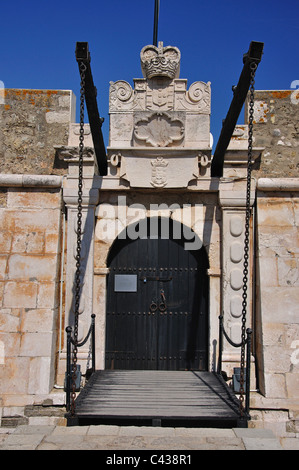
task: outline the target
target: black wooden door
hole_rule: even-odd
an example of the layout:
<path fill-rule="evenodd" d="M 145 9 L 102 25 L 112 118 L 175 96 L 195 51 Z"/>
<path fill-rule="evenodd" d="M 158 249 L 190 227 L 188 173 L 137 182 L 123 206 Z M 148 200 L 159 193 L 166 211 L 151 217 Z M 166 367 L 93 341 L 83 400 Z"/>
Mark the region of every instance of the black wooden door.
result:
<path fill-rule="evenodd" d="M 170 231 L 170 238 L 162 238 L 160 234 L 155 238 L 117 240 L 112 248 L 108 262 L 110 269 L 107 282 L 106 360 L 106 369 L 177 370 L 194 369 L 207 371 L 208 349 L 207 333 L 208 329 L 208 295 L 207 262 L 205 250 L 189 251 L 184 249 L 184 239 L 174 240 Z"/>

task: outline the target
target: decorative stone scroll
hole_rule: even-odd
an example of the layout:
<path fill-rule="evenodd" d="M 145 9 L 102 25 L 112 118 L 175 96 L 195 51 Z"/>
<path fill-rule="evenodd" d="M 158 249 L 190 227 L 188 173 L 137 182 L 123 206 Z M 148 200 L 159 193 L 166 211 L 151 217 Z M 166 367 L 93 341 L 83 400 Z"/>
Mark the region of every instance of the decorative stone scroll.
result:
<path fill-rule="evenodd" d="M 211 92 L 210 86 L 210 82 L 206 83 L 199 81 L 195 82 L 190 86 L 189 90 L 186 90 L 186 82 L 182 80 L 178 80 L 175 84 L 175 109 L 178 110 L 197 111 L 206 114 L 210 114 Z"/>
<path fill-rule="evenodd" d="M 114 82 L 110 82 L 109 107 L 110 111 L 114 110 L 115 112 L 120 110 L 125 111 L 137 109 L 143 109 L 143 105 L 139 105 L 139 99 L 138 101 L 139 95 L 133 89 L 129 83 L 123 80 L 121 80 Z"/>
<path fill-rule="evenodd" d="M 178 111 L 192 112 L 209 115 L 211 111 L 211 93 L 210 82 L 206 83 L 200 81 L 194 82 L 187 90 L 187 80 L 183 79 L 170 80 L 162 77 L 156 77 L 149 80 L 139 79 L 134 80 L 135 86 L 134 90 L 128 82 L 121 80 L 114 82 L 110 82 L 109 107 L 110 112 L 123 112 L 145 110 Z"/>

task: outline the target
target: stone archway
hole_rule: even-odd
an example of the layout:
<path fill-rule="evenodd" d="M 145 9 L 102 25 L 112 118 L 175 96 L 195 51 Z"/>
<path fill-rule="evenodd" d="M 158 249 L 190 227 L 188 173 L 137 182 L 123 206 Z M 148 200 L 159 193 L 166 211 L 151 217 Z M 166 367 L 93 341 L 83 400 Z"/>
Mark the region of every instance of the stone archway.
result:
<path fill-rule="evenodd" d="M 130 236 L 137 236 L 142 235 L 141 228 L 137 226 L 140 221 L 149 218 L 162 217 L 168 220 L 173 220 L 184 225 L 187 241 L 186 248 L 193 250 L 203 247 L 206 253 L 207 265 L 206 273 L 209 286 L 208 314 L 209 320 L 209 332 L 208 347 L 209 351 L 208 370 L 215 370 L 216 356 L 215 338 L 218 338 L 219 321 L 220 277 L 220 268 L 219 264 L 220 256 L 220 237 L 218 221 L 219 215 L 216 211 L 217 201 L 217 194 L 201 195 L 170 194 L 164 198 L 165 204 L 161 204 L 160 194 L 150 196 L 134 192 L 113 194 L 106 192 L 101 192 L 101 204 L 96 208 L 95 238 L 94 253 L 94 282 L 93 311 L 96 315 L 96 351 L 97 356 L 96 363 L 98 369 L 105 369 L 105 361 L 107 286 L 107 281 L 111 267 L 109 263 L 109 256 L 115 240 L 129 226 L 131 231 Z"/>

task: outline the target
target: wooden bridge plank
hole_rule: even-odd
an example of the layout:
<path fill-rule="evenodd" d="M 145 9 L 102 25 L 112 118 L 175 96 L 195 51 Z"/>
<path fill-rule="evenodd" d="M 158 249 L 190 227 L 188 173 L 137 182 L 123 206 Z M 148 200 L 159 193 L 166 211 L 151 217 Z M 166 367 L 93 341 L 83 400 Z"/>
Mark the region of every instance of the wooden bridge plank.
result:
<path fill-rule="evenodd" d="M 125 418 L 130 419 L 136 418 L 141 419 L 172 419 L 223 420 L 231 420 L 236 421 L 238 417 L 238 410 L 228 391 L 213 373 L 192 371 L 136 371 L 96 371 L 76 400 L 76 413 L 78 418 L 105 419 Z"/>

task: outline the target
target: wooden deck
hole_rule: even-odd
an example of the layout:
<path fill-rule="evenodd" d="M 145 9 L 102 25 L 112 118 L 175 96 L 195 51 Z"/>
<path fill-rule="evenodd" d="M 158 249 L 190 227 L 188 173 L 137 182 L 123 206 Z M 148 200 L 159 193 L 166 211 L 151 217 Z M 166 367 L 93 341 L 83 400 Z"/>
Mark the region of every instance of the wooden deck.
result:
<path fill-rule="evenodd" d="M 239 413 L 238 406 L 234 397 L 226 385 L 214 374 L 209 372 L 189 371 L 145 371 L 141 370 L 127 371 L 106 370 L 95 372 L 77 398 L 76 403 L 76 419 L 68 418 L 68 425 L 107 424 L 158 425 L 206 427 L 238 427 Z"/>

